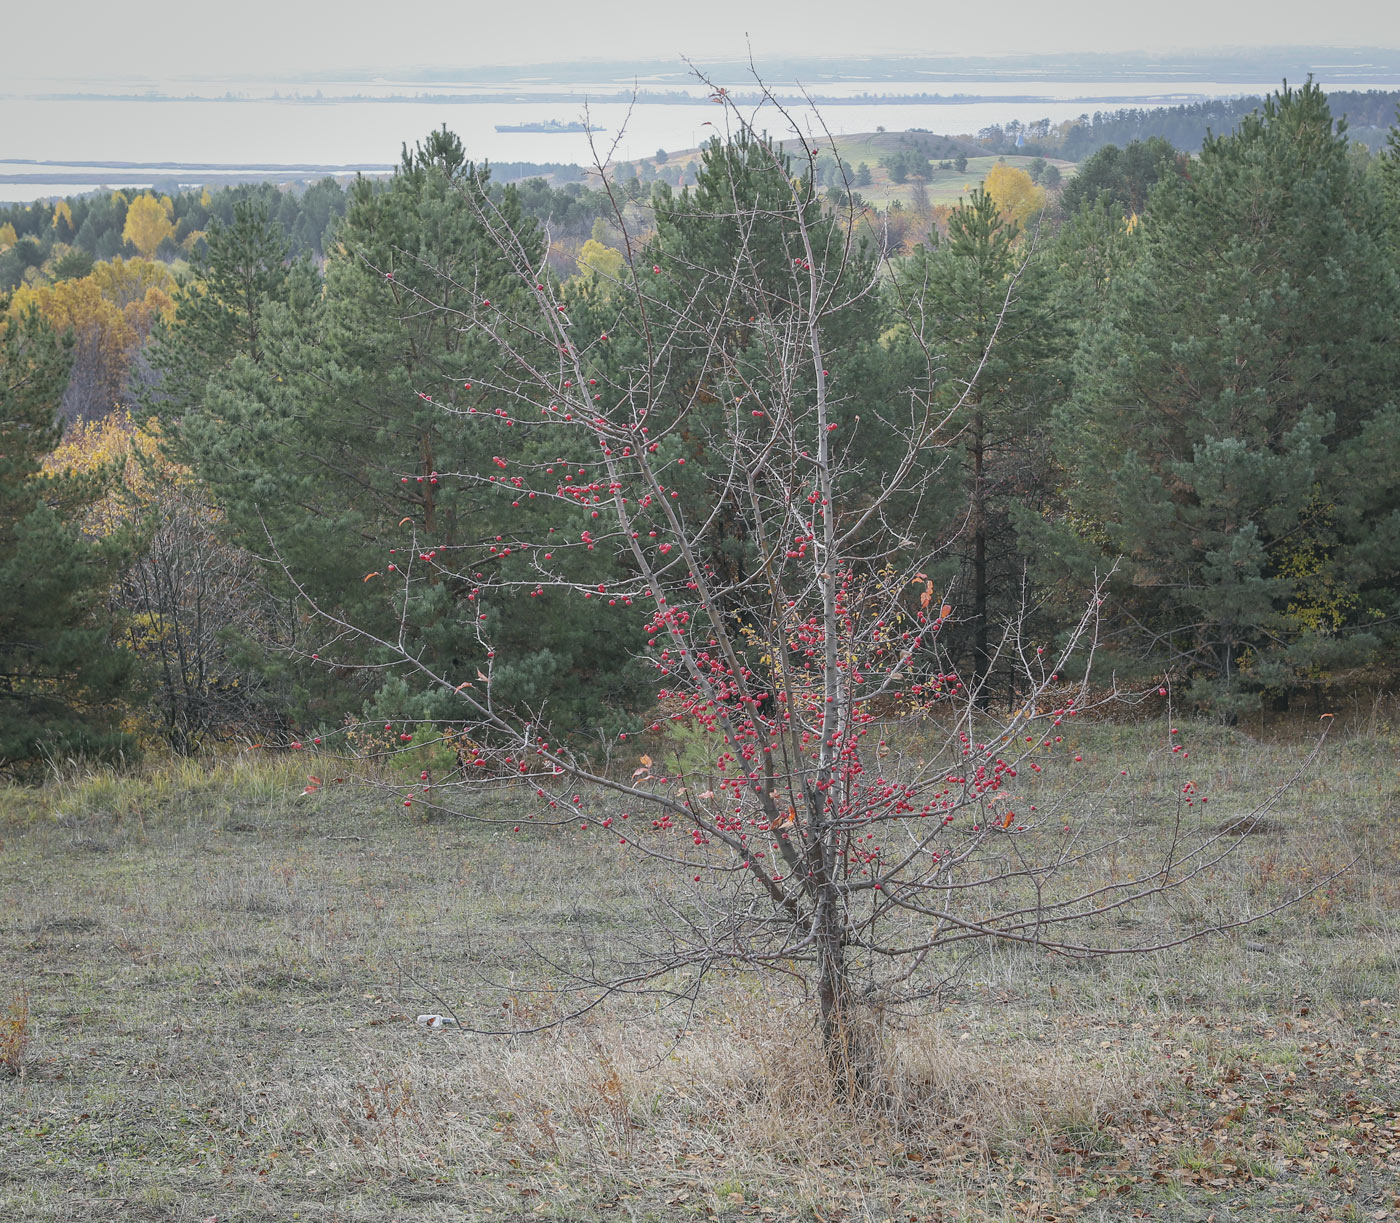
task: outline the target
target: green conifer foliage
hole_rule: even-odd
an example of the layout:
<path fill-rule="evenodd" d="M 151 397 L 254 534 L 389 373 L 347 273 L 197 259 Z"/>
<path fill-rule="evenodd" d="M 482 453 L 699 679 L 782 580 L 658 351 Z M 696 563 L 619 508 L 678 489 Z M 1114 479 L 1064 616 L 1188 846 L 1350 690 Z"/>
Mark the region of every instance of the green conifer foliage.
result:
<path fill-rule="evenodd" d="M 558 287 L 543 274 L 540 235 L 510 190 L 493 199 L 488 172 L 466 161 L 460 141 L 444 129 L 406 152 L 393 180 L 355 184 L 319 286 L 308 269 L 294 268 L 258 314 L 260 354 L 247 345 L 208 381 L 197 410 L 184 417 L 182 436 L 241 543 L 269 559 L 271 573 L 293 597 L 381 633 L 385 641 L 412 640 L 423 661 L 455 674 L 490 669 L 501 695 L 580 725 L 636 699 L 626 654 L 590 607 L 561 602 L 557 593 L 532 596 L 532 558 L 512 549 L 509 542 L 544 519 L 577 537 L 582 510 L 574 501 L 527 499 L 510 481 L 524 463 L 548 466 L 550 427 L 524 368 L 550 359 L 552 346 L 517 318 L 535 311 L 538 295 Z M 310 638 L 293 643 L 303 653 L 337 657 L 339 688 L 319 694 L 314 706 L 325 719 L 337 718 L 374 695 L 395 716 L 430 716 L 452 704 L 441 692 L 429 699 L 374 666 L 380 660 L 373 647 L 337 652 Z M 476 627 L 483 614 L 502 625 L 489 658 Z M 472 575 L 488 570 L 496 579 L 489 606 Z M 214 348 L 220 333 L 213 328 L 194 345 Z"/>
<path fill-rule="evenodd" d="M 97 544 L 84 537 L 78 522 L 85 507 L 102 491 L 101 479 L 48 475 L 41 470 L 44 457 L 60 440 L 56 411 L 68 373 L 68 352 L 34 317 L 8 320 L 0 312 L 0 593 L 0 774 L 25 775 L 45 759 L 77 755 L 114 756 L 134 747 L 116 728 L 115 700 L 123 691 L 130 659 L 112 649 L 103 596 L 118 564 L 123 541 L 115 538 Z"/>
<path fill-rule="evenodd" d="M 724 610 L 745 625 L 769 614 L 740 595 L 760 571 L 759 547 L 752 535 L 750 505 L 731 477 L 740 447 L 771 432 L 764 406 L 791 397 L 813 396 L 818 377 L 826 381 L 839 442 L 862 453 L 859 479 L 878 489 L 882 473 L 900 460 L 881 414 L 908 411 L 899 401 L 906 371 L 879 343 L 888 305 L 878 289 L 873 253 L 847 231 L 839 214 L 825 215 L 808 166 L 794 162 L 762 138 L 745 136 L 727 143 L 715 139 L 704 149 L 694 187 L 679 193 L 660 183 L 653 196 L 656 232 L 624 272 L 627 292 L 606 294 L 584 287 L 570 309 L 581 333 L 610 337 L 592 353 L 592 370 L 601 392 L 616 404 L 634 395 L 663 410 L 655 424 L 661 460 L 671 462 L 671 486 L 687 505 L 710 507 L 702 544 L 709 566 L 730 585 L 732 605 Z M 815 368 L 799 305 L 814 291 L 825 312 L 826 369 Z M 804 216 L 812 249 L 804 243 L 797 217 Z M 769 493 L 756 485 L 751 495 Z"/>
<path fill-rule="evenodd" d="M 1382 528 L 1395 514 L 1393 403 L 1400 355 L 1400 285 L 1384 241 L 1384 222 L 1377 195 L 1349 155 L 1343 125 L 1334 126 L 1324 95 L 1311 82 L 1299 91 L 1286 89 L 1230 136 L 1209 141 L 1187 177 L 1169 177 L 1158 190 L 1136 235 L 1133 265 L 1113 278 L 1099 321 L 1088 326 L 1079 354 L 1078 392 L 1055 417 L 1059 453 L 1070 474 L 1071 520 L 1087 525 L 1081 537 L 1102 565 L 1120 555 L 1118 625 L 1153 661 L 1196 676 L 1196 696 L 1226 715 L 1331 675 L 1371 654 L 1394 607 L 1398 532 Z"/>
<path fill-rule="evenodd" d="M 989 699 L 1004 624 L 1015 622 L 1025 631 L 1023 574 L 1028 558 L 1017 517 L 1035 513 L 1045 497 L 1049 451 L 1047 421 L 1049 405 L 1062 388 L 1064 332 L 1049 305 L 1047 283 L 1028 243 L 1018 243 L 1017 225 L 1003 221 L 996 200 L 980 189 L 949 214 L 947 236 L 916 252 L 901 269 L 900 286 L 906 305 L 938 346 L 935 401 L 945 418 L 939 435 L 948 447 L 948 478 L 942 482 L 941 522 L 922 521 L 942 542 L 947 582 L 963 611 L 944 641 L 957 647 L 970 683 Z M 1001 672 L 1010 673 L 1010 660 L 1003 658 Z"/>
<path fill-rule="evenodd" d="M 262 314 L 268 303 L 286 300 L 288 246 L 280 228 L 270 216 L 265 201 L 254 198 L 234 204 L 232 223 L 225 225 L 215 217 L 207 231 L 205 243 L 192 259 L 192 278 L 178 302 L 178 324 L 162 329 L 153 351 L 153 364 L 161 375 L 150 398 L 150 405 L 167 419 L 181 417 L 188 409 L 197 408 L 210 378 L 241 356 L 258 365 L 265 355 Z"/>

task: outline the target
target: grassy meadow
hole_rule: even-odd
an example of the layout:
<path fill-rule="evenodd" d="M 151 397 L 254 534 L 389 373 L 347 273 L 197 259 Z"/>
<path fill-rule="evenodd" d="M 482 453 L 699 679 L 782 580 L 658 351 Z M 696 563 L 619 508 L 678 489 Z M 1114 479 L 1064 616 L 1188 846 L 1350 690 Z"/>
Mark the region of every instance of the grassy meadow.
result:
<path fill-rule="evenodd" d="M 871 169 L 872 183 L 855 189 L 868 204 L 883 210 L 898 200 L 905 208 L 913 205 L 915 186 L 913 182 L 896 183 L 879 163 L 880 158 L 896 153 L 904 146 L 905 134 L 897 131 L 833 136 L 822 140 L 815 146 L 822 155 L 834 153 L 853 171 L 863 162 Z M 932 157 L 932 174 L 926 184 L 929 205 L 953 205 L 976 189 L 999 160 L 1024 171 L 1035 158 L 1028 156 L 1010 155 L 970 156 L 964 172 L 937 169 L 941 156 Z M 668 163 L 695 166 L 700 162 L 700 150 L 686 150 L 669 154 Z M 1076 171 L 1075 163 L 1048 157 L 1047 163 L 1057 166 L 1066 181 Z M 796 157 L 798 153 L 790 142 L 783 142 Z"/>
<path fill-rule="evenodd" d="M 870 205 L 883 209 L 898 201 L 909 208 L 914 202 L 914 182 L 896 183 L 878 163 L 880 158 L 898 150 L 898 133 L 875 133 L 848 137 L 839 136 L 834 139 L 835 151 L 842 161 L 853 169 L 864 161 L 872 172 L 872 184 L 855 189 Z M 933 168 L 926 185 L 930 206 L 953 205 L 970 195 L 999 161 L 1025 171 L 1034 157 L 1012 155 L 1004 156 L 969 156 L 966 169 L 960 173 L 954 169 L 940 170 L 937 165 L 942 158 L 936 156 L 931 159 Z M 1057 166 L 1066 180 L 1073 174 L 1076 166 L 1072 162 L 1050 158 L 1046 162 Z M 819 146 L 822 152 L 829 151 L 826 144 Z"/>
<path fill-rule="evenodd" d="M 934 1003 L 883 1028 L 891 1098 L 864 1110 L 829 1095 L 804 1001 L 791 982 L 718 972 L 693 1008 L 622 997 L 557 1030 L 493 1038 L 419 1028 L 414 1017 L 451 1008 L 471 1026 L 526 1029 L 558 1014 L 525 987 L 541 950 L 556 961 L 625 949 L 651 928 L 659 880 L 619 856 L 615 843 L 566 829 L 514 828 L 525 799 L 503 790 L 471 799 L 485 825 L 406 811 L 388 788 L 331 784 L 338 762 L 297 753 L 151 765 L 126 775 L 69 769 L 38 790 L 0 789 L 0 1220 L 806 1220 L 1114 1220 L 1397 1219 L 1400 1210 L 1400 730 L 1378 713 L 1334 732 L 1317 762 L 1189 901 L 1210 918 L 1265 906 L 1356 864 L 1298 904 L 1243 931 L 1144 957 L 1083 961 L 990 945 L 943 964 L 949 981 Z M 1310 726 L 1258 732 L 1189 726 L 1193 774 L 1223 821 L 1250 805 L 1300 758 Z M 1108 779 L 1163 737 L 1162 725 L 1080 727 L 1071 746 Z M 1149 822 L 1173 784 L 1175 763 L 1152 756 L 1134 776 L 1129 815 Z M 1151 912 L 1113 916 L 1126 929 L 1160 920 Z M 1103 862 L 1085 869 L 1131 872 L 1134 862 Z M 328 783 L 303 795 L 310 772 Z"/>

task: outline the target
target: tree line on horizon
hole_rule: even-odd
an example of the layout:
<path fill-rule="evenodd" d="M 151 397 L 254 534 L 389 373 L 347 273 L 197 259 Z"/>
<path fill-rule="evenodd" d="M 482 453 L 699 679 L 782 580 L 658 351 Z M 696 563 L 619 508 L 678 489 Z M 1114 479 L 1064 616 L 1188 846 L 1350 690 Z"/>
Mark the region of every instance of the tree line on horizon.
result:
<path fill-rule="evenodd" d="M 521 244 L 581 333 L 603 335 L 598 377 L 638 362 L 635 296 L 712 314 L 712 333 L 737 364 L 754 358 L 762 329 L 697 292 L 693 269 L 721 267 L 734 248 L 736 212 L 755 218 L 745 248 L 761 276 L 791 275 L 792 239 L 762 206 L 815 166 L 789 162 L 783 174 L 762 142 L 711 143 L 687 191 L 658 181 L 643 200 L 573 185 L 499 185 L 443 130 L 408 151 L 392 179 L 354 183 L 312 242 L 319 211 L 288 227 L 278 194 L 253 188 L 202 218 L 187 277 L 163 279 L 148 255 L 100 272 L 139 353 L 140 377 L 115 390 L 122 410 L 60 430 L 57 417 L 83 337 L 46 316 L 39 285 L 20 285 L 0 310 L 0 632 L 0 770 L 17 774 L 46 754 L 131 752 L 140 738 L 188 753 L 236 733 L 268 741 L 336 728 L 348 716 L 443 717 L 444 699 L 383 671 L 372 647 L 325 669 L 302 600 L 410 642 L 417 656 L 470 675 L 479 607 L 468 585 L 443 580 L 410 606 L 387 605 L 377 584 L 405 514 L 464 568 L 526 569 L 501 544 L 524 514 L 535 532 L 576 540 L 589 529 L 587 495 L 537 499 L 460 473 L 532 470 L 577 490 L 588 471 L 552 472 L 557 447 L 546 424 L 515 429 L 503 338 L 458 323 L 486 299 L 509 320 L 532 295 L 501 255 L 500 233 Z M 872 283 L 830 344 L 836 420 L 870 479 L 899 461 L 877 421 L 911 391 L 924 358 L 899 320 L 913 308 L 942 340 L 940 381 L 916 389 L 949 414 L 936 455 L 938 494 L 905 506 L 895 547 L 931 547 L 938 557 L 928 579 L 955 607 L 942 643 L 997 702 L 1018 696 L 996 653 L 1006 623 L 1049 643 L 1067 631 L 1082 592 L 1110 572 L 1100 654 L 1124 680 L 1171 674 L 1202 713 L 1227 720 L 1394 676 L 1400 594 L 1400 137 L 1372 160 L 1358 159 L 1321 90 L 1311 84 L 1279 94 L 1190 159 L 1162 140 L 1101 149 L 1042 216 L 1018 215 L 991 190 L 975 190 L 917 245 L 891 259 L 870 233 L 832 291 Z M 500 699 L 548 711 L 559 731 L 597 739 L 655 702 L 644 635 L 629 639 L 598 606 L 522 585 L 491 608 L 503 625 L 490 664 Z M 678 496 L 705 499 L 726 459 L 723 432 L 701 410 L 677 446 Z M 755 559 L 738 514 L 715 504 L 705 562 L 740 578 Z M 557 270 L 548 244 L 562 228 L 596 249 Z M 625 556 L 579 556 L 580 582 L 626 568 Z M 867 222 L 829 200 L 818 221 L 834 236 Z M 659 372 L 681 389 L 706 376 L 701 364 Z M 488 434 L 463 422 L 486 414 L 501 422 Z"/>
<path fill-rule="evenodd" d="M 1083 114 L 1077 118 L 1056 123 L 1048 119 L 1025 123 L 1018 121 L 989 125 L 975 135 L 984 148 L 995 153 L 1023 153 L 1080 162 L 1104 148 L 1159 139 L 1188 154 L 1199 152 L 1209 137 L 1229 134 L 1265 103 L 1259 95 L 1249 95 L 1236 98 L 1216 98 L 1166 107 L 1120 107 Z M 1373 154 L 1383 149 L 1400 106 L 1400 90 L 1337 90 L 1327 95 L 1334 118 L 1345 120 L 1349 138 Z"/>

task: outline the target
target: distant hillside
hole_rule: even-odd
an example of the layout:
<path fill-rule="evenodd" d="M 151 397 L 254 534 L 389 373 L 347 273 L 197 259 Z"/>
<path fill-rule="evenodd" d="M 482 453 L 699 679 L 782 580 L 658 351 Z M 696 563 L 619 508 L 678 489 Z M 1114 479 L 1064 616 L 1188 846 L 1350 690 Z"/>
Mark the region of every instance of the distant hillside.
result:
<path fill-rule="evenodd" d="M 950 205 L 971 193 L 999 160 L 1040 177 L 1043 167 L 1055 167 L 1047 180 L 1051 185 L 1074 174 L 1075 163 L 1060 157 L 1043 157 L 1033 151 L 993 152 L 972 136 L 944 136 L 919 129 L 839 135 L 814 147 L 818 185 L 825 189 L 852 187 L 866 204 L 882 209 L 896 203 L 911 207 Z M 650 159 L 616 163 L 608 168 L 616 181 L 625 183 L 635 176 L 642 188 L 659 177 L 678 187 L 693 185 L 703 150 L 695 148 L 668 153 L 665 163 L 657 166 Z M 806 157 L 804 142 L 792 139 L 778 143 L 796 162 Z"/>
<path fill-rule="evenodd" d="M 1123 108 L 1086 115 L 1077 120 L 1055 125 L 1023 125 L 1015 123 L 983 129 L 977 135 L 985 149 L 1036 153 L 1078 162 L 1107 145 L 1125 146 L 1133 141 L 1162 136 L 1183 152 L 1198 152 L 1208 134 L 1222 135 L 1234 130 L 1242 119 L 1262 107 L 1263 97 L 1256 95 L 1232 99 L 1216 99 L 1173 107 Z M 1349 135 L 1375 151 L 1385 143 L 1387 132 L 1396 121 L 1400 91 L 1334 91 L 1327 96 L 1334 117 L 1346 120 Z"/>
<path fill-rule="evenodd" d="M 827 188 L 841 181 L 838 157 L 866 202 L 883 207 L 897 200 L 911 202 L 917 189 L 913 181 L 898 181 L 888 164 L 899 158 L 928 158 L 929 172 L 922 176 L 929 204 L 950 203 L 971 189 L 998 157 L 1025 168 L 1041 157 L 1064 177 L 1073 172 L 1075 165 L 1108 145 L 1126 146 L 1136 140 L 1162 137 L 1184 152 L 1197 153 L 1208 134 L 1225 135 L 1264 104 L 1260 95 L 1164 107 L 1127 107 L 1090 114 L 1058 124 L 1013 122 L 956 135 L 913 129 L 838 136 L 816 148 L 818 173 Z M 1348 136 L 1375 151 L 1383 147 L 1400 111 L 1400 90 L 1334 91 L 1327 97 L 1335 118 L 1346 121 Z M 671 153 L 666 162 L 671 181 L 699 157 L 699 149 Z M 796 138 L 782 143 L 787 152 L 801 157 L 804 143 Z M 963 172 L 946 164 L 961 156 L 969 159 Z M 871 174 L 867 182 L 853 181 L 861 164 Z"/>

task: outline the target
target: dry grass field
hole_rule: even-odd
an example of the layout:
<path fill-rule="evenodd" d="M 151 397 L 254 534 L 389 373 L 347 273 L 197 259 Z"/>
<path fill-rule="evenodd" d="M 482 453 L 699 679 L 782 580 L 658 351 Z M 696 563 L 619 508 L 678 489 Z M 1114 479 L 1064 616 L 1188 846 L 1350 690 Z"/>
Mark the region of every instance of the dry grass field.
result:
<path fill-rule="evenodd" d="M 1354 868 L 1292 908 L 1242 932 L 1147 957 L 1082 962 L 989 945 L 947 964 L 948 986 L 926 1010 L 884 1022 L 890 1098 L 862 1109 L 827 1094 L 806 1007 L 790 983 L 717 974 L 695 1009 L 622 998 L 559 1030 L 490 1039 L 418 1027 L 414 1016 L 450 1005 L 469 1025 L 526 1027 L 550 1018 L 549 1006 L 521 988 L 541 948 L 560 961 L 625 947 L 650 921 L 653 878 L 617 857 L 615 845 L 570 831 L 422 819 L 381 790 L 343 785 L 302 795 L 307 775 L 336 765 L 301 755 L 155 766 L 124 776 L 75 769 L 39 790 L 0 789 L 0 1220 L 811 1220 L 1150 1220 L 1395 1219 L 1400 1210 L 1400 732 L 1377 715 L 1334 733 L 1319 761 L 1191 900 L 1207 921 L 1273 902 L 1355 858 Z M 1191 726 L 1192 767 L 1224 820 L 1297 761 L 1306 729 L 1254 738 L 1241 731 Z M 1075 749 L 1107 775 L 1161 727 L 1081 727 Z M 1143 768 L 1132 795 L 1147 819 L 1173 781 L 1166 765 Z M 516 796 L 483 792 L 477 815 L 519 819 Z M 1112 920 L 1152 923 L 1151 911 Z"/>

